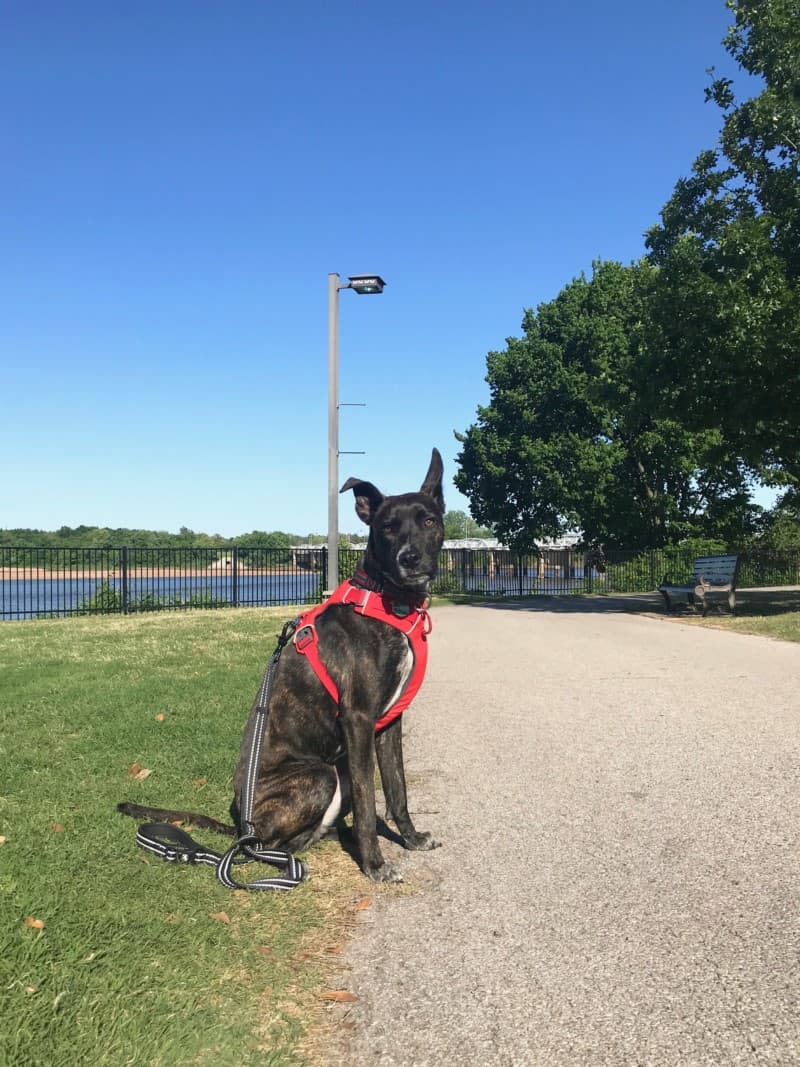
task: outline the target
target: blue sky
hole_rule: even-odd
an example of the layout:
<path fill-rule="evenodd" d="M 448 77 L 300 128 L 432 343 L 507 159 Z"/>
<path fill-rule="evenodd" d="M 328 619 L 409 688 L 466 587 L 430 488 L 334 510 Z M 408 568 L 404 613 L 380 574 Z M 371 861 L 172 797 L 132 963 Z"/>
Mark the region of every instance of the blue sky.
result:
<path fill-rule="evenodd" d="M 562 5 L 506 0 L 362 5 L 260 0 L 146 0 L 133 4 L 7 0 L 0 8 L 0 85 L 5 132 L 0 150 L 0 528 L 92 525 L 239 534 L 256 529 L 324 533 L 327 521 L 327 275 L 378 272 L 389 283 L 380 298 L 340 294 L 340 400 L 367 406 L 341 409 L 341 446 L 340 475 L 369 478 L 388 494 L 418 488 L 435 444 L 445 457 L 447 507 L 467 508 L 452 484 L 458 446 L 452 431 L 466 429 L 487 397 L 484 357 L 518 332 L 524 310 L 550 298 L 598 257 L 628 262 L 643 253 L 643 235 L 699 150 L 715 144 L 720 116 L 703 98 L 708 66 L 729 74 L 733 65 L 720 44 L 730 17 L 722 0 L 578 0 Z M 341 503 L 341 529 L 359 530 L 349 497 Z"/>

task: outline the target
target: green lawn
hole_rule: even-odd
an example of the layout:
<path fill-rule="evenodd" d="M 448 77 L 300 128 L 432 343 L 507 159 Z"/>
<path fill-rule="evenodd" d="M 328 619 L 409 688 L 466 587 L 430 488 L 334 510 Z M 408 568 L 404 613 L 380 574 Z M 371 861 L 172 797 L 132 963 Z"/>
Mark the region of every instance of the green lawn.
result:
<path fill-rule="evenodd" d="M 688 612 L 677 616 L 683 621 L 692 621 L 698 625 L 707 625 L 743 633 L 752 633 L 788 641 L 800 642 L 800 591 L 789 589 L 747 590 L 736 594 L 736 615 L 711 613 L 704 620 Z"/>
<path fill-rule="evenodd" d="M 306 1062 L 298 1051 L 324 984 L 328 944 L 352 917 L 352 896 L 368 886 L 337 844 L 324 844 L 308 855 L 313 880 L 288 894 L 231 892 L 218 885 L 210 867 L 175 867 L 135 848 L 135 822 L 114 811 L 120 799 L 198 810 L 226 819 L 241 730 L 287 610 L 249 609 L 0 624 L 0 764 L 0 1020 L 0 1063 L 6 1067 L 143 1064 L 296 1064 Z M 226 839 L 196 831 L 194 835 L 219 850 Z M 151 773 L 139 781 L 129 775 L 134 764 Z"/>

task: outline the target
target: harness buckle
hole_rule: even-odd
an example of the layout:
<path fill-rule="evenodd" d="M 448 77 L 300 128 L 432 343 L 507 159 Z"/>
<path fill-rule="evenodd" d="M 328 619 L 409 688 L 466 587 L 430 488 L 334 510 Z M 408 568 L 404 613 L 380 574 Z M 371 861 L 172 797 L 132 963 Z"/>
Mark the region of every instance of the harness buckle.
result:
<path fill-rule="evenodd" d="M 311 624 L 306 624 L 297 630 L 294 635 L 293 641 L 298 651 L 302 651 L 315 641 L 315 627 Z"/>
<path fill-rule="evenodd" d="M 343 604 L 351 604 L 357 610 L 361 609 L 362 615 L 371 595 L 371 590 L 365 587 L 349 584 L 342 594 L 340 602 Z"/>

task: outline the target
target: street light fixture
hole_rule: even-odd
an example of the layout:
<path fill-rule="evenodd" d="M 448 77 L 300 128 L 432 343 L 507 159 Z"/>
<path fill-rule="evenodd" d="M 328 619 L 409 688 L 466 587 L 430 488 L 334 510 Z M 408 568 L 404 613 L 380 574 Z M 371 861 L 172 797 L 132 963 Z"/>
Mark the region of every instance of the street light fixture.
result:
<path fill-rule="evenodd" d="M 341 286 L 339 273 L 329 273 L 328 278 L 328 503 L 327 588 L 323 595 L 328 596 L 339 585 L 338 568 L 338 481 L 339 436 L 338 421 L 339 404 L 338 395 L 339 343 L 338 314 L 339 290 L 351 288 L 359 295 L 376 295 L 382 293 L 386 283 L 378 274 L 348 276 L 348 284 Z"/>
<path fill-rule="evenodd" d="M 353 288 L 358 295 L 381 294 L 386 283 L 380 276 L 374 275 L 357 275 L 348 277 L 349 288 Z"/>

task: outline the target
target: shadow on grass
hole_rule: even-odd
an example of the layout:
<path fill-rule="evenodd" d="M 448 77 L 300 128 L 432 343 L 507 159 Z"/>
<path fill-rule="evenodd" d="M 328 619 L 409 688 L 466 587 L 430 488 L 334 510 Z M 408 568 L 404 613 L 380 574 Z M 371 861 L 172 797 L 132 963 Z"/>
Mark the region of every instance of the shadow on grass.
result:
<path fill-rule="evenodd" d="M 768 616 L 800 611 L 800 589 L 792 588 L 790 589 L 750 589 L 737 592 L 736 599 L 736 617 Z"/>

